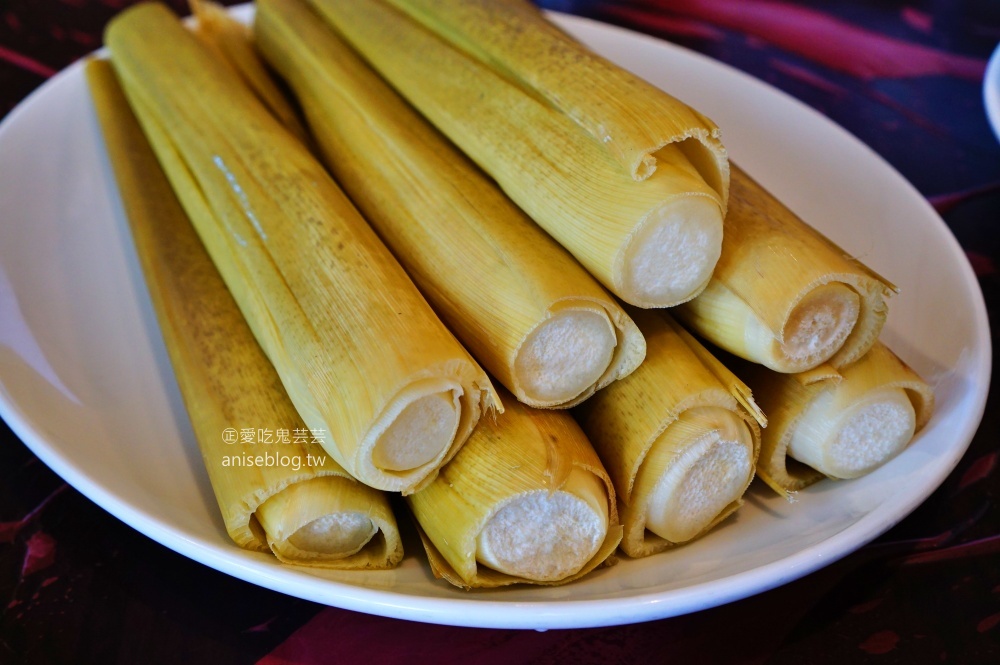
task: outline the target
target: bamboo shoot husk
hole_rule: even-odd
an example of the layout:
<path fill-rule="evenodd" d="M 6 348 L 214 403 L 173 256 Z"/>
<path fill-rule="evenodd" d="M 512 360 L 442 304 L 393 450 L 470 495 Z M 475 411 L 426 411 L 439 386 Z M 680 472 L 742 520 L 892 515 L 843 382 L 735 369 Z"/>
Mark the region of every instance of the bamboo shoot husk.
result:
<path fill-rule="evenodd" d="M 207 0 L 188 0 L 196 21 L 192 31 L 208 47 L 239 76 L 276 118 L 292 133 L 304 143 L 309 144 L 308 135 L 296 111 L 271 77 L 252 44 L 250 28 L 233 18 L 223 6 Z"/>
<path fill-rule="evenodd" d="M 884 464 L 901 451 L 928 422 L 933 412 L 934 396 L 930 386 L 881 342 L 877 342 L 863 358 L 837 371 L 828 366 L 808 379 L 774 372 L 759 366 L 746 366 L 745 375 L 759 402 L 771 419 L 762 437 L 762 447 L 757 473 L 774 491 L 786 496 L 827 476 L 840 478 L 859 477 Z M 802 461 L 793 458 L 796 453 Z"/>
<path fill-rule="evenodd" d="M 704 179 L 725 198 L 728 184 L 728 164 L 725 151 L 720 142 L 718 127 L 709 119 L 667 93 L 594 53 L 544 18 L 536 6 L 523 0 L 387 0 L 445 40 L 542 97 L 576 122 L 607 150 L 637 181 L 649 177 L 657 167 L 657 151 L 666 145 L 694 138 L 682 145 L 697 162 Z"/>
<path fill-rule="evenodd" d="M 564 411 L 537 410 L 509 400 L 506 412 L 494 420 L 483 419 L 467 444 L 430 485 L 407 498 L 420 527 L 421 535 L 434 574 L 459 587 L 486 588 L 521 583 L 553 585 L 574 581 L 609 560 L 621 539 L 613 487 L 595 451 L 571 416 Z"/>
<path fill-rule="evenodd" d="M 355 480 L 344 471 L 342 475 L 318 477 L 291 484 L 279 492 L 271 494 L 256 510 L 255 516 L 266 535 L 268 544 L 279 560 L 300 565 L 334 568 L 367 568 L 394 567 L 402 558 L 403 550 L 396 524 L 386 495 Z M 384 552 L 384 566 L 371 555 Z"/>
<path fill-rule="evenodd" d="M 633 371 L 644 358 L 645 344 L 639 331 L 614 299 L 560 246 L 527 218 L 491 181 L 401 99 L 302 2 L 295 0 L 264 0 L 259 2 L 255 22 L 256 44 L 297 94 L 332 173 L 409 273 L 443 319 L 481 363 L 522 402 L 537 407 L 568 407 L 580 402 L 598 390 Z"/>
<path fill-rule="evenodd" d="M 741 497 L 752 480 L 760 446 L 760 426 L 767 422 L 745 386 L 665 313 L 636 311 L 632 313 L 648 344 L 647 359 L 632 375 L 595 395 L 577 409 L 578 420 L 602 458 L 616 489 L 624 532 L 621 548 L 630 557 L 648 556 L 703 535 L 735 511 L 742 503 Z"/>
<path fill-rule="evenodd" d="M 224 439 L 226 432 L 278 428 L 293 433 L 307 430 L 183 211 L 127 103 L 108 61 L 90 60 L 85 71 L 150 296 L 205 465 L 229 535 L 241 548 L 274 552 L 285 562 L 340 568 L 385 568 L 397 565 L 403 554 L 398 529 L 385 495 L 356 481 L 312 439 L 257 445 L 247 455 L 247 445 Z M 310 525 L 313 533 L 327 537 L 325 543 L 307 542 L 296 552 L 286 552 L 282 543 Z M 311 515 L 307 521 L 293 522 L 274 512 L 275 504 L 294 503 L 299 513 Z M 262 464 L 244 465 L 258 455 L 274 456 Z M 313 524 L 317 519 L 333 524 Z"/>
<path fill-rule="evenodd" d="M 708 184 L 699 169 L 712 160 L 696 156 L 702 144 L 694 140 L 668 144 L 656 151 L 657 169 L 640 183 L 612 155 L 610 151 L 570 117 L 547 102 L 539 91 L 523 89 L 503 73 L 454 47 L 384 2 L 340 2 L 336 0 L 309 0 L 312 5 L 376 69 L 432 123 L 496 181 L 509 197 L 566 249 L 608 289 L 627 302 L 643 307 L 668 307 L 690 299 L 705 287 L 719 255 L 726 194 L 717 168 L 710 169 L 720 181 L 718 189 Z M 710 136 L 716 129 L 703 124 L 683 130 L 687 135 Z M 595 95 L 602 95 L 599 77 L 590 90 Z M 589 80 L 589 69 L 574 70 L 583 80 Z M 627 105 L 644 106 L 641 100 L 628 98 Z M 553 45 L 568 49 L 568 38 Z"/>
<path fill-rule="evenodd" d="M 121 13 L 110 25 L 105 36 L 123 88 L 186 211 L 264 351 L 275 366 L 290 397 L 309 428 L 328 432 L 323 444 L 332 457 L 360 481 L 380 489 L 410 492 L 429 481 L 463 444 L 484 410 L 500 405 L 487 376 L 440 322 L 397 262 L 306 148 L 281 126 L 244 86 L 161 5 L 142 5 Z"/>
<path fill-rule="evenodd" d="M 779 372 L 802 372 L 827 362 L 836 369 L 859 359 L 875 342 L 888 314 L 886 300 L 897 288 L 813 229 L 733 163 L 730 205 L 726 219 L 722 253 L 710 284 L 700 296 L 676 309 L 677 316 L 699 335 L 731 353 Z"/>

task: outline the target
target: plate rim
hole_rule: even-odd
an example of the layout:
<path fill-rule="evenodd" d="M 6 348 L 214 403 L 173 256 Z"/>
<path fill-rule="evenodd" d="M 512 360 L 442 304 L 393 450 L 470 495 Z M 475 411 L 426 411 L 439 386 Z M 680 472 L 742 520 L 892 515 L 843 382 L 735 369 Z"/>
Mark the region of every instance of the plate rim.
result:
<path fill-rule="evenodd" d="M 986 115 L 995 136 L 1000 142 L 1000 44 L 999 42 L 987 63 L 983 81 L 983 98 Z"/>

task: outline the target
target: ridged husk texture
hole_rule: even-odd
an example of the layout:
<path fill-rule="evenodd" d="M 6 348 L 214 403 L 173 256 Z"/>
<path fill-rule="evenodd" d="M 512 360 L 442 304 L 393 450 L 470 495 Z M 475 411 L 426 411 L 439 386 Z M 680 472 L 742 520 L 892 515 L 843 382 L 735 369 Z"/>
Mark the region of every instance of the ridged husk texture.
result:
<path fill-rule="evenodd" d="M 269 538 L 254 515 L 262 503 L 289 488 L 316 478 L 335 478 L 343 490 L 343 501 L 321 506 L 322 511 L 353 510 L 367 512 L 381 531 L 358 554 L 336 561 L 313 560 L 310 564 L 341 568 L 387 568 L 398 564 L 403 553 L 397 526 L 385 495 L 352 479 L 313 439 L 283 389 L 279 377 L 261 349 L 186 216 L 130 108 L 107 61 L 93 59 L 86 64 L 86 76 L 155 313 L 228 534 L 239 546 L 256 551 L 270 551 Z M 290 442 L 253 445 L 224 437 L 228 430 L 234 438 L 247 429 L 257 429 L 287 430 Z M 232 459 L 274 454 L 298 462 L 237 466 Z"/>
<path fill-rule="evenodd" d="M 260 104 L 256 97 L 161 5 L 140 5 L 120 14 L 105 32 L 113 62 L 126 94 L 196 230 L 301 416 L 310 428 L 328 432 L 324 447 L 353 477 L 380 489 L 410 492 L 427 482 L 462 445 L 483 411 L 500 404 L 485 373 L 443 325 L 394 258 L 309 151 Z M 452 401 L 459 416 L 457 429 L 433 459 L 411 470 L 391 471 L 375 466 L 376 440 L 414 400 L 438 393 Z"/>
<path fill-rule="evenodd" d="M 619 305 L 568 253 L 525 216 L 496 186 L 405 102 L 305 5 L 297 0 L 262 0 L 258 5 L 254 30 L 259 49 L 297 94 L 331 171 L 448 325 L 483 365 L 521 401 L 535 407 L 567 407 L 579 403 L 601 388 L 633 371 L 644 358 L 645 346 L 641 334 Z M 515 362 L 526 338 L 544 321 L 565 310 L 594 312 L 608 321 L 617 342 L 610 364 L 595 382 L 565 400 L 547 400 L 528 394 Z"/>

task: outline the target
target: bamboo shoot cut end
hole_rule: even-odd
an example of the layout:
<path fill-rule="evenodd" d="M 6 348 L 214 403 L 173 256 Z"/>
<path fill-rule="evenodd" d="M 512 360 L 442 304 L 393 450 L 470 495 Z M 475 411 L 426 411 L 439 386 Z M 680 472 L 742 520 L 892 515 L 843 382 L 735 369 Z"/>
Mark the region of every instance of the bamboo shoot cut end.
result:
<path fill-rule="evenodd" d="M 723 231 L 722 213 L 717 203 L 709 197 L 698 195 L 689 195 L 672 199 L 653 210 L 645 219 L 625 249 L 623 270 L 624 288 L 623 298 L 633 304 L 644 307 L 668 307 L 682 303 L 696 296 L 707 284 L 720 257 Z"/>
<path fill-rule="evenodd" d="M 320 554 L 327 558 L 345 558 L 359 552 L 379 530 L 367 514 L 359 512 L 337 512 L 327 514 L 313 520 L 300 528 L 287 539 L 290 544 L 302 551 Z"/>
<path fill-rule="evenodd" d="M 282 560 L 315 564 L 346 559 L 360 552 L 376 535 L 380 529 L 371 515 L 373 491 L 348 478 L 337 476 L 323 476 L 292 483 L 259 505 L 255 514 L 274 553 Z"/>
<path fill-rule="evenodd" d="M 725 508 L 740 498 L 750 480 L 754 466 L 752 437 L 745 423 L 730 411 L 721 409 L 719 414 L 724 420 L 720 428 L 706 432 L 687 448 L 663 475 L 648 499 L 646 529 L 673 543 L 687 542 L 705 530 Z"/>
<path fill-rule="evenodd" d="M 557 491 L 535 490 L 515 496 L 496 511 L 480 533 L 477 543 L 477 560 L 484 565 L 505 574 L 540 582 L 558 581 L 576 573 L 596 555 L 608 532 L 608 501 L 605 487 L 593 474 L 575 468 L 563 488 Z"/>
<path fill-rule="evenodd" d="M 915 410 L 905 390 L 901 388 L 883 388 L 870 393 L 862 400 L 841 414 L 835 414 L 832 393 L 824 393 L 809 406 L 792 433 L 789 445 L 789 455 L 831 477 L 845 479 L 860 477 L 880 466 L 903 450 L 912 438 L 916 428 Z"/>
<path fill-rule="evenodd" d="M 407 404 L 385 431 L 378 438 L 372 452 L 372 460 L 377 467 L 385 471 L 400 472 L 413 470 L 432 462 L 453 442 L 458 428 L 461 406 L 451 390 L 422 396 Z"/>
<path fill-rule="evenodd" d="M 840 283 L 832 283 L 815 288 L 798 303 L 785 325 L 783 350 L 791 360 L 800 361 L 808 360 L 810 365 L 825 362 L 841 348 L 856 324 L 860 313 L 861 303 L 860 298 L 854 290 Z"/>
<path fill-rule="evenodd" d="M 518 381 L 527 398 L 541 404 L 549 405 L 563 403 L 575 398 L 597 382 L 611 363 L 617 340 L 614 327 L 606 315 L 587 310 L 563 310 L 542 322 L 529 335 L 518 351 L 515 361 L 515 370 Z"/>

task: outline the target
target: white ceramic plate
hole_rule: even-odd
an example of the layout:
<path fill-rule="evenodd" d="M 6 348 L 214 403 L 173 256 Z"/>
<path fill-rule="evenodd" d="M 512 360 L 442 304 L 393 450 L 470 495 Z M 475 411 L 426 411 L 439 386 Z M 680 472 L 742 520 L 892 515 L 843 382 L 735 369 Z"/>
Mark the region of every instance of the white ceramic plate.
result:
<path fill-rule="evenodd" d="M 984 102 L 986 113 L 996 137 L 1000 141 L 1000 44 L 998 44 L 989 61 L 984 75 L 983 90 Z"/>
<path fill-rule="evenodd" d="M 466 593 L 434 579 L 416 546 L 396 571 L 368 573 L 322 572 L 279 565 L 272 557 L 239 550 L 226 536 L 175 382 L 145 289 L 79 65 L 55 77 L 10 114 L 0 131 L 0 414 L 38 457 L 85 495 L 117 517 L 165 546 L 221 571 L 268 588 L 329 605 L 400 618 L 456 625 L 545 628 L 611 625 L 670 616 L 714 606 L 783 584 L 836 560 L 885 531 L 912 510 L 939 485 L 964 452 L 982 416 L 991 367 L 990 337 L 981 291 L 959 245 L 922 197 L 877 155 L 824 117 L 751 77 L 667 43 L 590 21 L 556 16 L 559 23 L 600 52 L 685 99 L 718 121 L 733 157 L 807 220 L 903 287 L 893 300 L 885 340 L 935 386 L 939 409 L 913 446 L 885 467 L 858 481 L 818 484 L 790 504 L 757 486 L 750 491 L 746 507 L 710 535 L 688 546 L 642 560 L 626 560 L 569 586 Z"/>

